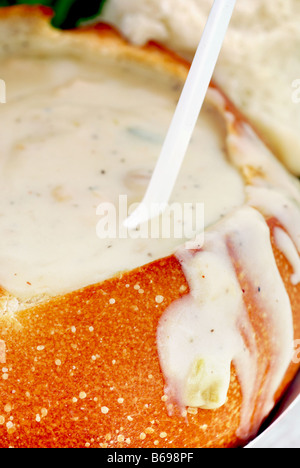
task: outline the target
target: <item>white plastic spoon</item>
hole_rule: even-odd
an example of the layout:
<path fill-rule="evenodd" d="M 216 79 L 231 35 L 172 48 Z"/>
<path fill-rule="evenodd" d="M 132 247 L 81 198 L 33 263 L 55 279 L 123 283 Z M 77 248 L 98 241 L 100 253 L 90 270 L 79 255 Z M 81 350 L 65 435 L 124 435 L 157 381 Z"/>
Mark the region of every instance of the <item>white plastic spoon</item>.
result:
<path fill-rule="evenodd" d="M 188 76 L 165 140 L 157 163 L 145 195 L 142 202 L 138 207 L 124 222 L 125 228 L 134 229 L 141 224 L 160 215 L 167 206 L 175 184 L 200 112 L 213 74 L 236 2 L 236 0 L 215 0 Z"/>

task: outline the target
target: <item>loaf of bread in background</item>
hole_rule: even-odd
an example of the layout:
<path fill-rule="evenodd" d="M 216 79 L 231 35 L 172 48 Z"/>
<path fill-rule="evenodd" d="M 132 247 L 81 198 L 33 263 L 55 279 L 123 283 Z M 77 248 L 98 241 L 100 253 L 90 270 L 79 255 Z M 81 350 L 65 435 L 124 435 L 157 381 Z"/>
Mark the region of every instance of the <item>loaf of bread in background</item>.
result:
<path fill-rule="evenodd" d="M 300 16 L 300 8 L 297 0 L 275 0 L 268 2 L 261 0 L 253 0 L 249 2 L 237 2 L 234 13 L 215 72 L 215 81 L 236 105 L 264 135 L 265 139 L 271 147 L 274 153 L 296 175 L 300 176 L 300 140 L 299 136 L 300 118 L 300 64 L 299 60 L 300 38 L 299 26 Z M 150 40 L 156 40 L 189 59 L 193 57 L 212 4 L 212 0 L 192 0 L 185 2 L 178 0 L 161 1 L 157 0 L 107 0 L 100 18 L 118 27 L 128 39 L 140 46 Z"/>

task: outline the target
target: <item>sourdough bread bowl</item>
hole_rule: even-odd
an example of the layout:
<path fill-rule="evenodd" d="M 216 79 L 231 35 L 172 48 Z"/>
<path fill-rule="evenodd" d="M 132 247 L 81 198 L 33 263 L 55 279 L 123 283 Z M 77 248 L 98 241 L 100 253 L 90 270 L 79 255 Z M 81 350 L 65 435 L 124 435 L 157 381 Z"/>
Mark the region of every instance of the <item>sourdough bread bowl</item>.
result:
<path fill-rule="evenodd" d="M 299 369 L 293 345 L 300 333 L 300 275 L 299 264 L 300 238 L 300 185 L 278 162 L 248 122 L 217 87 L 212 84 L 172 201 L 201 201 L 207 207 L 204 244 L 177 242 L 145 240 L 100 240 L 96 235 L 96 206 L 125 192 L 131 201 L 140 201 L 190 64 L 153 43 L 141 48 L 130 45 L 106 24 L 64 33 L 50 27 L 51 10 L 43 8 L 18 7 L 0 9 L 0 69 L 7 86 L 7 103 L 1 107 L 1 186 L 2 194 L 0 272 L 2 290 L 0 316 L 0 446 L 22 448 L 129 447 L 155 448 L 240 447 L 254 436 Z"/>

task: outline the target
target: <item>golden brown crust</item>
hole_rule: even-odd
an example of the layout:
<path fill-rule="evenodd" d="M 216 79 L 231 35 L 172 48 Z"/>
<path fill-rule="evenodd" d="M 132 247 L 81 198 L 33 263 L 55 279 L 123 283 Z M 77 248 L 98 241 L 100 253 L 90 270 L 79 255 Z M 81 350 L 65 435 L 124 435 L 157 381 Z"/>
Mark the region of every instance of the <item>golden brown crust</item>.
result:
<path fill-rule="evenodd" d="M 184 418 L 174 406 L 172 417 L 168 412 L 168 403 L 164 396 L 164 380 L 160 368 L 156 348 L 156 330 L 160 316 L 172 302 L 189 292 L 188 285 L 176 257 L 171 256 L 104 282 L 51 300 L 41 305 L 12 314 L 6 313 L 0 317 L 0 447 L 176 447 L 237 447 L 243 443 L 235 435 L 239 427 L 242 398 L 240 386 L 233 367 L 227 403 L 219 409 L 212 411 L 190 409 Z M 187 74 L 188 64 L 177 59 L 173 54 L 164 52 L 154 43 L 142 49 L 130 46 L 108 26 L 99 25 L 81 31 L 65 33 L 93 37 L 111 43 L 111 51 L 128 59 L 141 60 L 172 72 Z M 268 325 L 263 319 L 264 313 L 255 302 L 250 278 L 240 275 L 238 259 L 234 259 L 236 269 L 257 337 L 261 373 L 265 372 L 268 362 L 268 345 L 265 336 Z M 290 282 L 291 268 L 284 256 L 277 249 L 272 235 L 273 248 L 278 267 L 291 300 L 295 324 L 295 335 L 300 335 L 300 286 L 292 286 Z M 51 16 L 49 9 L 22 7 L 0 10 L 0 18 L 34 15 L 43 21 Z M 277 394 L 278 399 L 298 370 L 298 365 L 292 364 Z M 245 120 L 226 99 L 228 109 L 235 114 L 237 122 Z M 278 222 L 271 218 L 269 225 L 272 233 Z M 157 296 L 163 296 L 163 301 L 156 301 Z M 252 420 L 254 428 L 258 421 Z"/>
<path fill-rule="evenodd" d="M 216 445 L 217 436 L 223 435 L 218 444 L 232 445 L 232 429 L 238 426 L 238 410 L 233 408 L 228 421 L 228 407 L 212 413 L 204 411 L 195 416 L 188 414 L 189 425 L 181 416 L 168 416 L 165 403 L 162 399 L 164 392 L 164 383 L 157 358 L 155 337 L 158 320 L 167 305 L 182 295 L 187 285 L 178 262 L 171 257 L 109 281 L 54 300 L 47 304 L 18 314 L 19 331 L 7 321 L 7 333 L 2 320 L 2 337 L 6 341 L 7 362 L 9 367 L 7 380 L 0 387 L 0 397 L 5 406 L 10 404 L 11 411 L 3 414 L 7 423 L 10 415 L 14 415 L 14 425 L 8 431 L 4 423 L 1 427 L 1 444 L 17 446 L 31 445 L 40 446 L 100 446 L 105 445 L 115 447 L 196 447 L 200 445 Z M 155 299 L 157 295 L 164 295 L 164 302 L 158 305 Z M 238 388 L 231 386 L 231 392 L 239 392 Z M 236 404 L 235 398 L 231 401 Z"/>
<path fill-rule="evenodd" d="M 30 18 L 34 17 L 42 19 L 44 22 L 45 18 L 47 21 L 53 17 L 53 10 L 46 6 L 41 5 L 31 6 L 24 4 L 20 5 L 16 5 L 11 7 L 1 7 L 0 12 L 0 16 L 1 20 L 11 18 L 21 17 L 24 18 Z"/>
<path fill-rule="evenodd" d="M 172 256 L 122 276 L 62 297 L 57 298 L 44 305 L 18 313 L 15 324 L 4 316 L 1 320 L 1 337 L 6 347 L 6 363 L 2 363 L 2 383 L 0 387 L 0 399 L 2 403 L 0 434 L 0 446 L 27 447 L 190 447 L 235 447 L 241 444 L 235 435 L 239 426 L 242 397 L 240 387 L 233 368 L 227 404 L 215 411 L 197 410 L 197 414 L 188 413 L 185 419 L 175 410 L 172 416 L 168 415 L 167 404 L 164 400 L 164 381 L 160 370 L 156 349 L 156 331 L 159 318 L 169 304 L 188 292 L 188 286 L 178 261 Z M 258 318 L 263 316 L 263 311 L 256 309 L 250 283 L 244 279 L 241 284 L 245 291 L 245 304 L 252 309 L 253 324 L 258 337 L 261 371 L 268 363 L 267 346 L 264 336 L 266 324 L 259 322 Z M 295 332 L 299 334 L 300 330 L 299 312 L 300 288 L 291 288 L 289 281 L 290 268 L 283 256 L 274 248 L 278 265 L 290 293 L 295 319 Z M 296 373 L 299 366 L 292 364 L 278 394 L 277 399 Z M 158 295 L 163 295 L 164 301 L 159 304 L 155 300 Z M 270 220 L 270 226 L 274 225 L 274 220 Z"/>

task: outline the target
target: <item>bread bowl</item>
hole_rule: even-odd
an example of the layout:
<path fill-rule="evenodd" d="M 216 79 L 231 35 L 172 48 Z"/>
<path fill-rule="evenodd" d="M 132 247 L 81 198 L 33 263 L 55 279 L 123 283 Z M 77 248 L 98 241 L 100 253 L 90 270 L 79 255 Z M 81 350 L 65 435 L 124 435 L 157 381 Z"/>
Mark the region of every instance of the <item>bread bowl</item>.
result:
<path fill-rule="evenodd" d="M 208 168 L 203 163 L 201 182 L 210 174 L 209 185 L 217 184 L 217 211 L 209 208 L 204 246 L 200 249 L 170 246 L 176 253 L 159 258 L 159 247 L 151 264 L 141 255 L 136 268 L 132 268 L 132 249 L 125 267 L 121 263 L 124 247 L 119 247 L 115 268 L 107 270 L 102 254 L 97 259 L 103 279 L 90 261 L 85 265 L 86 251 L 72 263 L 72 253 L 93 243 L 85 239 L 74 242 L 74 232 L 85 220 L 81 212 L 80 223 L 68 231 L 52 272 L 50 260 L 41 255 L 48 249 L 39 245 L 41 224 L 34 223 L 26 244 L 33 268 L 12 228 L 2 236 L 1 266 L 0 360 L 2 373 L 0 385 L 0 447 L 70 447 L 153 448 L 240 447 L 254 435 L 297 372 L 300 365 L 294 357 L 293 340 L 299 336 L 300 314 L 298 307 L 300 295 L 299 277 L 300 193 L 299 184 L 277 161 L 243 116 L 213 83 L 192 146 L 206 145 L 200 160 L 209 161 Z M 30 214 L 40 200 L 43 186 L 55 202 L 55 216 L 61 202 L 70 212 L 70 194 L 61 182 L 75 179 L 77 188 L 80 180 L 72 170 L 84 148 L 90 156 L 102 146 L 85 146 L 87 134 L 96 131 L 98 81 L 105 84 L 100 103 L 105 103 L 105 118 L 109 113 L 112 96 L 122 123 L 132 130 L 132 124 L 125 119 L 133 113 L 135 123 L 141 121 L 139 102 L 146 98 L 148 118 L 156 131 L 166 125 L 172 108 L 163 97 L 173 104 L 188 70 L 189 64 L 153 43 L 141 48 L 131 46 L 109 27 L 102 25 L 75 31 L 61 32 L 49 27 L 50 10 L 42 8 L 17 7 L 0 10 L 1 73 L 11 90 L 5 105 L 0 110 L 7 129 L 2 135 L 2 155 L 13 157 L 12 161 L 2 157 L 2 181 L 17 197 L 12 201 L 2 189 L 6 219 L 21 202 L 28 203 Z M 135 145 L 146 161 L 152 133 L 146 144 L 129 143 L 132 154 Z M 64 152 L 61 167 L 55 158 L 58 136 Z M 13 179 L 19 168 L 27 174 L 23 191 L 18 192 L 22 178 Z M 122 149 L 125 145 L 115 132 L 112 138 Z M 71 156 L 65 146 L 70 134 L 72 139 Z M 150 154 L 152 163 L 159 141 L 158 137 Z M 44 205 L 48 219 L 51 214 L 49 201 Z M 56 112 L 49 121 L 49 102 Z M 101 69 L 110 79 L 99 78 Z M 125 107 L 124 118 L 120 112 L 121 101 Z M 27 160 L 33 173 L 25 172 Z M 95 225 L 87 221 L 95 237 Z M 210 192 L 206 193 L 205 201 L 209 206 Z M 78 174 L 85 174 L 82 162 Z M 60 262 L 65 250 L 70 254 Z M 135 106 L 130 109 L 134 92 Z M 68 268 L 64 274 L 63 266 L 68 261 Z M 35 188 L 28 190 L 27 181 Z M 77 246 L 69 251 L 69 244 Z"/>

